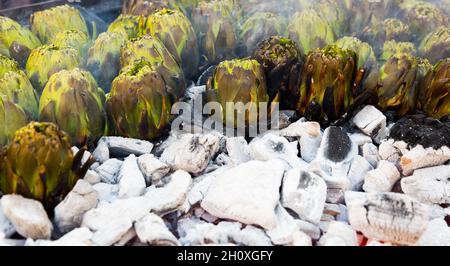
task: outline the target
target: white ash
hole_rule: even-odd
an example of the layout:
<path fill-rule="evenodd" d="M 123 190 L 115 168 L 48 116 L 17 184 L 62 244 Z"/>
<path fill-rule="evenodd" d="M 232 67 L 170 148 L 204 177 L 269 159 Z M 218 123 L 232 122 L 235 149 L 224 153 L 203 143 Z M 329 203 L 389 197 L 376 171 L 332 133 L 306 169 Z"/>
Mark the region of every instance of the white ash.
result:
<path fill-rule="evenodd" d="M 362 153 L 361 155 L 371 164 L 373 168 L 376 168 L 378 164 L 379 158 L 378 154 L 379 154 L 377 146 L 376 146 L 372 143 L 367 143 L 362 146 Z"/>
<path fill-rule="evenodd" d="M 350 133 L 350 138 L 353 143 L 359 147 L 361 147 L 368 143 L 373 143 L 373 141 L 371 137 L 366 135 L 362 133 L 357 133 L 359 132 L 351 134 Z"/>
<path fill-rule="evenodd" d="M 400 162 L 401 168 L 404 175 L 407 176 L 411 175 L 414 170 L 417 169 L 434 166 L 441 165 L 445 163 L 450 160 L 450 148 L 444 146 L 437 150 L 432 148 L 425 148 L 421 145 L 417 145 L 417 146 L 402 155 Z"/>
<path fill-rule="evenodd" d="M 390 192 L 392 189 L 395 183 L 399 180 L 401 176 L 398 170 L 395 165 L 388 161 L 381 160 L 379 163 L 377 168 L 368 172 L 365 177 L 364 180 L 363 190 L 367 192 Z"/>
<path fill-rule="evenodd" d="M 118 194 L 119 198 L 125 198 L 136 197 L 142 195 L 146 187 L 146 185 L 144 177 L 138 166 L 137 160 L 134 154 L 132 154 L 125 159 L 118 174 L 119 190 Z"/>
<path fill-rule="evenodd" d="M 92 186 L 97 191 L 100 203 L 101 202 L 113 202 L 117 197 L 118 199 L 119 186 L 116 184 L 98 183 Z"/>
<path fill-rule="evenodd" d="M 100 177 L 102 182 L 110 184 L 118 184 L 118 174 L 123 162 L 117 159 L 109 159 L 102 164 L 94 170 L 100 175 Z"/>
<path fill-rule="evenodd" d="M 138 158 L 138 161 L 139 167 L 145 178 L 146 182 L 147 185 L 154 184 L 158 183 L 160 180 L 170 172 L 170 167 L 166 164 L 157 159 L 153 154 L 144 154 Z"/>
<path fill-rule="evenodd" d="M 99 174 L 96 172 L 92 170 L 88 170 L 83 179 L 87 182 L 92 185 L 94 185 L 101 182 L 101 178 Z"/>
<path fill-rule="evenodd" d="M 19 195 L 4 195 L 1 199 L 1 207 L 5 216 L 13 225 L 16 231 L 25 238 L 38 239 L 50 239 L 53 230 L 53 226 L 46 213 L 42 204 L 38 201 L 30 199 L 27 199 Z"/>
<path fill-rule="evenodd" d="M 363 132 L 367 135 L 373 137 L 377 142 L 386 136 L 386 117 L 377 109 L 371 105 L 367 105 L 359 112 L 354 116 L 352 122 Z"/>
<path fill-rule="evenodd" d="M 265 231 L 270 238 L 273 244 L 278 245 L 288 245 L 294 241 L 293 236 L 294 233 L 299 230 L 297 226 L 293 217 L 287 212 L 283 206 L 277 205 L 275 210 L 276 216 L 276 227 L 270 230 Z"/>
<path fill-rule="evenodd" d="M 356 231 L 352 227 L 346 223 L 340 222 L 331 222 L 328 226 L 326 233 L 321 237 L 318 244 L 321 246 L 358 246 L 358 243 Z"/>
<path fill-rule="evenodd" d="M 228 166 L 223 166 L 225 167 L 221 167 L 214 171 L 210 173 L 197 177 L 193 179 L 191 188 L 189 190 L 187 197 L 188 203 L 192 206 L 201 202 L 204 198 L 213 180 L 220 174 L 230 169 L 230 167 Z"/>
<path fill-rule="evenodd" d="M 280 131 L 280 136 L 291 137 L 295 137 L 299 138 L 300 149 L 301 153 L 301 157 L 304 161 L 309 162 L 315 159 L 318 150 L 322 139 L 322 134 L 320 126 L 317 122 L 304 122 L 300 120 L 294 123 L 293 123 L 286 128 Z"/>
<path fill-rule="evenodd" d="M 25 246 L 91 246 L 95 243 L 92 242 L 93 233 L 87 228 L 85 227 L 81 227 L 73 230 L 69 232 L 57 240 L 53 241 L 49 240 L 37 240 L 33 241 L 32 239 L 27 239 Z"/>
<path fill-rule="evenodd" d="M 121 236 L 120 240 L 114 243 L 114 246 L 124 246 L 128 244 L 131 240 L 135 239 L 137 235 L 135 230 L 134 227 L 131 227 L 126 233 Z"/>
<path fill-rule="evenodd" d="M 92 154 L 96 161 L 100 163 L 103 163 L 109 159 L 110 159 L 110 155 L 108 146 L 106 142 L 104 141 L 99 141 L 96 148 L 93 152 Z"/>
<path fill-rule="evenodd" d="M 321 232 L 318 226 L 308 222 L 302 220 L 296 219 L 295 220 L 296 224 L 299 230 L 303 232 L 308 235 L 311 239 L 316 240 L 317 240 L 320 238 L 321 234 Z"/>
<path fill-rule="evenodd" d="M 13 224 L 12 224 L 4 214 L 1 205 L 1 198 L 0 201 L 0 239 L 4 238 L 8 238 L 13 235 L 16 231 Z"/>
<path fill-rule="evenodd" d="M 430 221 L 425 231 L 420 238 L 417 243 L 417 245 L 422 246 L 450 246 L 450 228 L 447 224 L 443 219 L 435 219 Z"/>
<path fill-rule="evenodd" d="M 347 178 L 349 179 L 349 190 L 357 191 L 361 190 L 364 182 L 364 178 L 369 171 L 373 170 L 373 166 L 363 157 L 359 155 L 356 155 L 351 163 L 350 168 L 347 174 Z"/>
<path fill-rule="evenodd" d="M 246 162 L 251 160 L 250 151 L 248 144 L 244 137 L 233 137 L 231 138 L 227 138 L 226 143 L 226 148 L 227 152 L 231 159 L 234 165 L 238 165 Z"/>
<path fill-rule="evenodd" d="M 222 166 L 229 165 L 233 163 L 231 159 L 228 155 L 224 153 L 219 153 L 221 154 L 217 155 L 215 161 L 214 159 L 214 164 L 220 167 Z"/>
<path fill-rule="evenodd" d="M 401 153 L 399 149 L 393 145 L 393 141 L 391 140 L 387 140 L 389 141 L 384 141 L 380 144 L 379 149 L 379 156 L 381 160 L 385 160 L 390 162 L 397 166 L 399 163 L 401 157 Z"/>
<path fill-rule="evenodd" d="M 169 231 L 164 222 L 160 217 L 152 213 L 150 213 L 145 216 L 136 222 L 134 226 L 136 233 L 142 243 L 145 243 L 149 245 L 164 246 L 176 246 L 180 245 L 180 244 L 176 237 Z"/>
<path fill-rule="evenodd" d="M 104 142 L 108 148 L 111 156 L 124 158 L 132 154 L 139 156 L 147 153 L 151 153 L 153 146 L 151 142 L 143 140 L 130 138 L 119 137 L 111 136 L 106 137 L 102 137 L 98 142 Z"/>

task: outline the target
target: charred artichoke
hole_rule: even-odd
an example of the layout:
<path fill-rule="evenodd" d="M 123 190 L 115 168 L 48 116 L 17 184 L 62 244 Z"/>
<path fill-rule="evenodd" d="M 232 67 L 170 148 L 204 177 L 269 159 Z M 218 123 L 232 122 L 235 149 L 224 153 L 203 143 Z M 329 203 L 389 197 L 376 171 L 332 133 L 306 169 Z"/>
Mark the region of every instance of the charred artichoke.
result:
<path fill-rule="evenodd" d="M 357 55 L 352 51 L 339 48 L 333 45 L 329 45 L 323 49 L 316 49 L 310 52 L 307 57 L 301 76 L 301 81 L 299 89 L 299 99 L 297 105 L 297 111 L 305 116 L 308 120 L 318 120 L 319 122 L 326 123 L 334 121 L 346 112 L 348 107 L 352 104 L 354 91 L 360 84 L 355 84 L 355 78 L 357 70 Z"/>
<path fill-rule="evenodd" d="M 71 138 L 73 145 L 82 146 L 86 144 L 92 144 L 104 134 L 105 130 L 105 118 L 104 108 L 105 96 L 103 90 L 97 86 L 96 82 L 90 73 L 76 68 L 72 70 L 63 70 L 51 76 L 44 90 L 40 99 L 39 116 L 40 121 L 53 123 L 66 132 Z"/>
<path fill-rule="evenodd" d="M 82 60 L 76 49 L 69 47 L 60 47 L 53 45 L 44 45 L 32 51 L 27 62 L 26 67 L 27 74 L 33 86 L 39 94 L 41 93 L 51 75 L 64 69 L 68 70 L 82 66 Z"/>
<path fill-rule="evenodd" d="M 130 41 L 121 49 L 121 63 L 123 67 L 132 65 L 137 61 L 144 59 L 150 63 L 161 75 L 169 86 L 169 94 L 171 94 L 174 101 L 184 95 L 184 92 L 186 88 L 183 72 L 178 64 L 170 53 L 161 42 L 157 39 L 148 35 L 145 35 L 139 38 Z"/>
<path fill-rule="evenodd" d="M 9 144 L 14 135 L 15 131 L 27 124 L 27 118 L 25 112 L 20 107 L 15 104 L 0 97 L 0 150 L 4 146 Z M 0 165 L 1 163 L 1 158 L 0 159 Z M 1 156 L 1 151 L 0 155 Z"/>
<path fill-rule="evenodd" d="M 6 56 L 14 59 L 19 62 L 21 66 L 24 66 L 32 49 L 34 49 L 42 44 L 37 37 L 29 30 L 23 27 L 15 21 L 9 18 L 0 16 L 0 53 Z"/>
<path fill-rule="evenodd" d="M 192 78 L 197 71 L 199 60 L 199 54 L 197 40 L 194 30 L 188 18 L 180 11 L 169 9 L 163 9 L 151 15 L 147 18 L 146 28 L 146 32 L 160 40 L 174 57 L 177 62 L 182 68 L 186 78 Z"/>
<path fill-rule="evenodd" d="M 334 42 L 334 35 L 333 31 L 327 21 L 320 17 L 316 11 L 312 10 L 305 10 L 295 14 L 292 19 L 288 27 L 289 34 L 290 38 L 296 42 L 299 46 L 300 51 L 304 54 L 306 54 L 311 50 L 315 48 L 322 48 L 325 46 Z"/>
<path fill-rule="evenodd" d="M 223 121 L 227 126 L 238 127 L 238 120 L 235 119 L 235 110 L 232 108 L 232 112 L 228 113 L 227 103 L 243 103 L 244 105 L 251 104 L 247 110 L 237 109 L 237 118 L 245 116 L 245 122 L 249 124 L 254 124 L 258 122 L 259 118 L 259 103 L 270 101 L 267 92 L 265 76 L 263 67 L 258 61 L 249 59 L 233 59 L 235 60 L 224 61 L 219 64 L 215 70 L 212 78 L 209 82 L 207 88 L 213 92 L 210 99 L 219 102 L 222 108 Z"/>
<path fill-rule="evenodd" d="M 7 194 L 20 194 L 28 198 L 32 198 L 41 201 L 48 210 L 50 210 L 57 205 L 74 186 L 78 178 L 83 177 L 90 165 L 89 162 L 81 167 L 81 152 L 74 157 L 71 149 L 70 138 L 53 124 L 32 122 L 16 132 L 10 145 L 4 153 L 0 162 L 0 189 Z"/>
<path fill-rule="evenodd" d="M 388 41 L 384 43 L 383 48 L 382 54 L 380 55 L 380 59 L 381 61 L 385 61 L 389 59 L 391 57 L 397 55 L 405 54 L 411 56 L 415 56 L 416 54 L 416 49 L 413 43 L 409 42 Z"/>
<path fill-rule="evenodd" d="M 87 26 L 85 21 L 78 9 L 68 5 L 62 5 L 33 13 L 30 17 L 30 22 L 32 31 L 38 36 L 41 41 L 45 44 L 49 42 L 54 39 L 59 32 L 69 30 L 76 30 L 84 33 L 87 35 L 89 34 Z"/>
<path fill-rule="evenodd" d="M 126 14 L 138 16 L 148 16 L 161 9 L 170 7 L 169 0 L 124 0 L 123 3 L 122 14 Z"/>
<path fill-rule="evenodd" d="M 169 85 L 155 67 L 147 61 L 141 60 L 123 69 L 120 74 L 113 82 L 110 94 L 107 96 L 106 107 L 109 122 L 116 134 L 121 136 L 145 139 L 153 139 L 159 136 L 168 129 L 172 104 L 168 90 Z"/>
<path fill-rule="evenodd" d="M 426 76 L 423 84 L 420 89 L 420 94 L 419 107 L 428 115 L 439 119 L 450 114 L 450 58 L 448 58 L 438 62 Z"/>
<path fill-rule="evenodd" d="M 120 15 L 115 21 L 110 24 L 108 28 L 108 32 L 119 32 L 126 33 L 129 39 L 135 38 L 139 37 L 142 33 L 145 22 L 145 18 L 143 16 L 125 15 Z"/>
<path fill-rule="evenodd" d="M 100 87 L 104 89 L 104 91 L 109 92 L 110 90 L 112 80 L 117 76 L 120 70 L 120 53 L 122 45 L 124 45 L 127 39 L 127 35 L 119 32 L 106 32 L 101 34 L 100 34 L 93 44 L 88 53 L 88 57 L 86 66 L 96 79 Z"/>
<path fill-rule="evenodd" d="M 422 56 L 429 59 L 433 63 L 435 63 L 441 59 L 444 59 L 450 57 L 450 27 L 442 27 L 432 32 L 425 37 L 422 41 L 419 47 L 419 51 Z"/>
<path fill-rule="evenodd" d="M 266 74 L 268 94 L 271 102 L 278 94 L 281 109 L 295 109 L 296 101 L 294 100 L 298 98 L 298 83 L 303 61 L 303 56 L 298 49 L 295 43 L 291 40 L 287 38 L 276 36 L 274 36 L 260 43 L 254 54 L 254 58 L 263 66 Z"/>
<path fill-rule="evenodd" d="M 58 33 L 52 41 L 52 44 L 59 47 L 71 47 L 77 50 L 82 59 L 85 59 L 87 55 L 87 52 L 91 44 L 90 38 L 83 32 L 75 30 L 71 30 L 67 31 L 63 31 Z"/>
<path fill-rule="evenodd" d="M 257 12 L 246 20 L 242 26 L 239 39 L 242 44 L 244 51 L 241 52 L 246 56 L 252 54 L 255 50 L 260 42 L 270 37 L 275 36 L 279 36 L 284 35 L 285 29 L 286 27 L 284 19 L 281 17 L 272 13 L 264 12 Z"/>

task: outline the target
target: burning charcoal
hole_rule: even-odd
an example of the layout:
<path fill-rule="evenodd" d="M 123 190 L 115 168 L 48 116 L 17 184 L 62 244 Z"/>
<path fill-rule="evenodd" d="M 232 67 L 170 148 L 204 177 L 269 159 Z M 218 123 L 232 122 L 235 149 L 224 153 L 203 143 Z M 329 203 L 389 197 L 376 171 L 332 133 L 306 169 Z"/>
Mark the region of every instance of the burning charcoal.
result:
<path fill-rule="evenodd" d="M 144 175 L 146 182 L 148 185 L 157 183 L 159 181 L 170 172 L 170 167 L 164 163 L 158 160 L 154 155 L 150 154 L 144 154 L 139 157 L 138 160 L 139 167 L 142 172 Z"/>
<path fill-rule="evenodd" d="M 330 165 L 343 163 L 348 162 L 357 154 L 357 150 L 356 145 L 354 145 L 348 135 L 339 127 L 331 126 L 325 130 L 320 147 L 318 152 L 318 156 L 326 160 Z"/>
<path fill-rule="evenodd" d="M 324 181 L 320 177 L 315 174 L 297 169 L 290 169 L 285 175 L 283 179 L 281 202 L 283 206 L 292 210 L 302 219 L 315 224 L 319 223 L 324 208 L 327 191 L 327 187 Z"/>
<path fill-rule="evenodd" d="M 93 233 L 88 229 L 84 227 L 80 227 L 82 228 L 77 228 L 71 231 L 55 241 L 45 240 L 40 239 L 35 241 L 31 239 L 27 239 L 25 246 L 92 246 L 93 244 L 91 240 Z"/>
<path fill-rule="evenodd" d="M 266 231 L 267 234 L 270 238 L 273 244 L 278 245 L 286 245 L 291 243 L 294 241 L 293 236 L 294 232 L 299 231 L 293 217 L 289 215 L 289 214 L 281 205 L 277 205 L 275 211 L 277 219 L 277 224 L 275 228 L 270 230 Z"/>
<path fill-rule="evenodd" d="M 354 133 L 350 135 L 350 138 L 353 143 L 359 147 L 361 147 L 365 144 L 367 143 L 371 143 L 373 142 L 371 137 L 366 135 L 362 133 Z"/>
<path fill-rule="evenodd" d="M 118 174 L 123 162 L 117 159 L 109 159 L 95 170 L 100 176 L 102 182 L 110 184 L 117 184 L 118 182 Z"/>
<path fill-rule="evenodd" d="M 379 159 L 378 156 L 378 149 L 374 144 L 370 143 L 367 143 L 363 145 L 362 150 L 362 155 L 372 166 L 373 167 L 377 167 Z"/>
<path fill-rule="evenodd" d="M 98 142 L 105 142 L 109 149 L 110 155 L 118 157 L 126 157 L 132 154 L 138 156 L 149 153 L 153 150 L 153 145 L 151 142 L 143 140 L 130 138 L 116 137 L 108 136 L 110 137 L 102 137 Z"/>
<path fill-rule="evenodd" d="M 298 137 L 300 144 L 301 156 L 306 162 L 310 162 L 315 159 L 318 150 L 322 139 L 322 133 L 320 128 L 320 124 L 316 122 L 306 122 L 299 120 L 297 122 L 293 123 L 286 128 L 280 131 L 280 136 L 291 137 Z"/>
<path fill-rule="evenodd" d="M 105 141 L 99 141 L 95 150 L 94 150 L 92 154 L 96 161 L 102 163 L 103 163 L 108 160 L 110 155 L 108 146 Z"/>
<path fill-rule="evenodd" d="M 395 165 L 387 161 L 381 160 L 378 165 L 378 167 L 374 170 L 369 171 L 366 175 L 364 179 L 364 183 L 363 187 L 364 191 L 369 192 L 390 192 L 395 184 L 400 178 L 400 174 Z"/>
<path fill-rule="evenodd" d="M 422 202 L 428 203 L 445 204 L 450 204 L 450 165 L 443 165 L 439 166 L 415 170 L 413 175 L 402 179 L 401 184 L 402 189 L 406 194 L 418 199 Z"/>
<path fill-rule="evenodd" d="M 372 166 L 366 159 L 361 156 L 357 155 L 353 160 L 351 164 L 350 169 L 347 176 L 350 181 L 350 185 L 349 189 L 355 191 L 361 190 L 362 186 L 364 182 L 364 178 L 369 171 L 373 170 Z"/>
<path fill-rule="evenodd" d="M 149 245 L 160 246 L 176 246 L 180 245 L 179 241 L 176 238 L 168 229 L 163 220 L 158 216 L 152 213 L 149 213 L 144 217 L 137 221 L 134 226 L 137 235 L 140 241 Z"/>
<path fill-rule="evenodd" d="M 398 165 L 401 155 L 399 149 L 393 146 L 393 142 L 394 141 L 390 140 L 389 141 L 385 141 L 380 144 L 379 149 L 379 157 L 383 160 L 389 161 L 395 165 Z"/>
<path fill-rule="evenodd" d="M 301 231 L 308 235 L 311 239 L 316 240 L 318 240 L 319 239 L 321 234 L 320 230 L 318 226 L 308 222 L 302 220 L 296 219 L 295 221 L 300 231 Z"/>
<path fill-rule="evenodd" d="M 358 246 L 357 236 L 355 231 L 348 224 L 341 222 L 331 222 L 326 233 L 323 235 L 318 244 L 321 246 Z"/>
<path fill-rule="evenodd" d="M 99 202 L 113 202 L 118 196 L 119 186 L 116 184 L 109 184 L 100 182 L 92 186 L 97 192 L 99 196 Z"/>
<path fill-rule="evenodd" d="M 0 202 L 0 239 L 4 238 L 8 238 L 13 235 L 16 231 L 13 224 L 10 222 L 3 212 L 1 206 L 1 199 Z"/>
<path fill-rule="evenodd" d="M 123 198 L 136 197 L 142 195 L 146 187 L 145 179 L 141 171 L 140 171 L 136 157 L 132 154 L 124 160 L 118 175 L 119 185 L 119 195 L 118 193 L 119 198 Z"/>
<path fill-rule="evenodd" d="M 360 111 L 356 114 L 352 121 L 359 129 L 367 135 L 376 138 L 382 138 L 385 131 L 386 125 L 386 117 L 377 109 L 373 106 L 369 105 L 365 107 Z"/>
<path fill-rule="evenodd" d="M 403 174 L 407 176 L 411 174 L 416 169 L 433 166 L 441 165 L 450 160 L 450 151 L 449 147 L 445 146 L 439 149 L 427 148 L 425 149 L 422 145 L 418 145 L 402 156 L 400 161 L 400 165 L 402 169 Z"/>
<path fill-rule="evenodd" d="M 351 226 L 356 230 L 362 232 L 365 237 L 402 244 L 415 244 L 426 229 L 428 222 L 428 207 L 406 195 L 394 193 L 373 193 L 351 192 L 349 191 L 345 193 L 345 198 L 349 213 L 349 218 Z"/>
<path fill-rule="evenodd" d="M 420 238 L 417 243 L 420 246 L 450 246 L 450 229 L 446 223 L 443 219 L 435 219 L 430 221 L 427 228 Z"/>
<path fill-rule="evenodd" d="M 240 165 L 238 164 L 244 163 L 251 160 L 250 153 L 250 149 L 247 142 L 244 137 L 235 137 L 231 138 L 227 138 L 226 143 L 226 147 L 228 154 L 235 165 Z"/>

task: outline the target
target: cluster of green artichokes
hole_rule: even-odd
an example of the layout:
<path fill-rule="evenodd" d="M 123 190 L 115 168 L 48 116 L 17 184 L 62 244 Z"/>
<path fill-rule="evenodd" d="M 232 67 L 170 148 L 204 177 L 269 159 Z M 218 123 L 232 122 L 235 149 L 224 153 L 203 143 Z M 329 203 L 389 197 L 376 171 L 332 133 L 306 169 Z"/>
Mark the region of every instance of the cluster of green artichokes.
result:
<path fill-rule="evenodd" d="M 375 95 L 378 108 L 403 115 L 420 110 L 437 119 L 450 115 L 450 34 L 449 7 L 419 0 L 382 0 L 378 1 L 336 0 L 123 0 L 122 14 L 110 24 L 107 31 L 97 35 L 78 9 L 69 5 L 63 5 L 36 12 L 30 17 L 30 29 L 9 18 L 0 16 L 0 151 L 0 190 L 6 193 L 18 193 L 43 201 L 47 207 L 55 205 L 87 169 L 81 165 L 80 154 L 73 154 L 69 146 L 91 147 L 102 135 L 109 134 L 145 139 L 155 139 L 167 132 L 172 119 L 171 110 L 176 101 L 182 100 L 190 80 L 194 80 L 207 69 L 216 66 L 206 86 L 208 99 L 217 101 L 222 107 L 223 123 L 236 126 L 235 114 L 227 111 L 227 103 L 255 104 L 257 113 L 244 113 L 247 123 L 257 122 L 264 113 L 259 103 L 279 103 L 282 109 L 296 110 L 299 115 L 326 124 L 336 121 L 368 95 Z"/>

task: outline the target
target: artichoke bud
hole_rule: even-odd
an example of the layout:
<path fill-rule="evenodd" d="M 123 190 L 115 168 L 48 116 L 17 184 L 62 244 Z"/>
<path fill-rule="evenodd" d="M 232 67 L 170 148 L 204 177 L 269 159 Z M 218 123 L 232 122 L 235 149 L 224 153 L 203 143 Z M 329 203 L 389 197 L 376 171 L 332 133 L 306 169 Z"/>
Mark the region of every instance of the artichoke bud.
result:
<path fill-rule="evenodd" d="M 76 30 L 84 33 L 89 36 L 88 28 L 85 20 L 78 9 L 68 5 L 61 5 L 41 11 L 36 12 L 31 15 L 30 18 L 31 29 L 39 38 L 44 44 L 49 42 L 54 39 L 59 32 L 63 31 L 72 30 Z"/>
<path fill-rule="evenodd" d="M 62 130 L 63 130 L 71 137 L 73 145 L 82 146 L 88 144 L 92 144 L 102 136 L 105 132 L 105 122 L 106 118 L 104 110 L 105 95 L 102 89 L 98 87 L 96 82 L 92 75 L 88 72 L 76 68 L 72 70 L 63 70 L 51 76 L 40 98 L 39 115 L 40 121 L 51 122 L 57 125 Z"/>
<path fill-rule="evenodd" d="M 123 3 L 122 14 L 125 14 L 139 16 L 148 16 L 164 8 L 169 8 L 170 6 L 169 1 L 167 0 L 124 0 Z"/>
<path fill-rule="evenodd" d="M 121 51 L 121 63 L 123 67 L 135 64 L 135 62 L 143 59 L 149 62 L 161 75 L 169 86 L 169 93 L 173 101 L 175 101 L 184 95 L 186 85 L 182 69 L 171 54 L 159 40 L 149 35 L 144 35 L 142 37 L 128 41 L 123 47 Z"/>
<path fill-rule="evenodd" d="M 298 97 L 298 88 L 299 78 L 303 62 L 303 56 L 294 42 L 287 38 L 277 36 L 273 36 L 268 39 L 261 42 L 255 52 L 254 57 L 264 68 L 267 81 L 267 89 L 271 102 L 280 93 L 280 107 L 284 109 L 295 109 L 296 102 Z"/>
<path fill-rule="evenodd" d="M 448 58 L 439 61 L 428 73 L 425 78 L 420 89 L 419 106 L 427 115 L 440 119 L 441 118 L 450 115 L 450 59 Z"/>
<path fill-rule="evenodd" d="M 348 31 L 347 14 L 344 9 L 340 7 L 338 1 L 332 0 L 320 0 L 316 3 L 311 6 L 319 15 L 321 17 L 328 22 L 333 31 L 335 36 L 342 36 Z"/>
<path fill-rule="evenodd" d="M 330 45 L 322 49 L 315 49 L 308 54 L 301 76 L 301 81 L 299 91 L 299 100 L 297 104 L 297 111 L 301 114 L 307 114 L 312 119 L 324 123 L 333 122 L 345 113 L 353 101 L 354 90 L 360 85 L 355 83 L 355 78 L 357 70 L 357 56 L 354 51 L 342 49 L 334 45 Z"/>
<path fill-rule="evenodd" d="M 192 10 L 192 23 L 197 33 L 200 49 L 200 54 L 202 58 L 202 65 L 212 64 L 235 57 L 235 52 L 237 44 L 237 36 L 236 19 L 233 15 L 234 6 L 226 4 L 227 1 L 214 1 L 210 2 L 202 1 Z"/>
<path fill-rule="evenodd" d="M 298 12 L 293 16 L 290 23 L 288 27 L 289 37 L 293 40 L 299 45 L 300 51 L 304 54 L 308 54 L 309 51 L 315 48 L 322 48 L 329 44 L 332 44 L 334 41 L 334 34 L 332 29 L 326 20 L 320 17 L 316 11 L 312 10 L 303 10 L 305 11 Z"/>
<path fill-rule="evenodd" d="M 146 29 L 146 33 L 159 39 L 173 56 L 177 63 L 182 67 L 185 77 L 189 78 L 193 77 L 197 70 L 199 62 L 199 55 L 197 39 L 193 28 L 188 18 L 180 11 L 169 9 L 163 9 L 151 15 L 147 18 Z"/>
<path fill-rule="evenodd" d="M 4 74 L 11 71 L 16 72 L 20 70 L 18 63 L 14 60 L 2 55 L 0 55 L 0 77 L 3 77 Z"/>
<path fill-rule="evenodd" d="M 163 77 L 152 64 L 144 60 L 140 60 L 122 70 L 118 77 L 114 79 L 110 94 L 108 94 L 106 102 L 106 108 L 110 125 L 112 125 L 115 134 L 122 136 L 145 139 L 153 139 L 166 132 L 170 124 L 172 102 L 168 90 L 169 85 L 165 81 Z"/>
<path fill-rule="evenodd" d="M 223 121 L 228 126 L 238 127 L 238 122 L 235 118 L 235 112 L 227 113 L 227 103 L 242 103 L 245 105 L 250 104 L 249 108 L 245 110 L 237 110 L 237 117 L 241 117 L 245 115 L 245 123 L 253 124 L 259 120 L 259 103 L 270 101 L 267 93 L 266 82 L 263 66 L 258 61 L 250 59 L 233 59 L 235 60 L 224 61 L 219 64 L 215 70 L 211 81 L 208 85 L 208 89 L 214 92 L 209 99 L 217 101 L 221 104 L 223 117 Z"/>
<path fill-rule="evenodd" d="M 416 49 L 413 43 L 409 42 L 399 42 L 395 41 L 391 40 L 393 41 L 388 41 L 384 43 L 383 48 L 382 55 L 381 53 L 380 59 L 381 61 L 385 61 L 392 57 L 393 56 L 399 56 L 403 54 L 405 54 L 411 56 L 415 56 L 416 54 Z"/>
<path fill-rule="evenodd" d="M 142 34 L 145 22 L 145 17 L 141 16 L 129 15 L 120 15 L 117 19 L 110 24 L 108 28 L 108 32 L 121 32 L 127 35 L 129 39 L 136 38 L 140 36 Z"/>
<path fill-rule="evenodd" d="M 7 100 L 3 100 L 0 96 L 0 150 L 4 146 L 9 144 L 12 139 L 14 135 L 15 131 L 27 124 L 27 118 L 25 113 L 22 108 L 21 108 L 12 102 Z M 0 158 L 0 170 L 1 168 L 1 164 L 2 158 Z M 1 157 L 1 151 L 0 154 Z"/>
<path fill-rule="evenodd" d="M 376 87 L 378 82 L 379 68 L 376 58 L 375 54 L 371 46 L 367 43 L 363 42 L 358 39 L 354 37 L 344 37 L 336 41 L 335 45 L 342 49 L 353 50 L 357 55 L 357 69 L 364 75 L 360 83 L 361 85 L 353 96 L 356 97 L 362 93 L 366 90 L 374 90 Z"/>
<path fill-rule="evenodd" d="M 45 45 L 33 50 L 30 55 L 26 65 L 27 74 L 33 86 L 39 94 L 41 93 L 51 75 L 65 69 L 68 70 L 82 66 L 82 60 L 77 50 L 70 47 L 60 47 L 50 44 L 52 45 Z"/>
<path fill-rule="evenodd" d="M 88 57 L 86 67 L 93 75 L 101 88 L 108 92 L 110 91 L 111 83 L 114 78 L 119 74 L 120 68 L 120 53 L 122 45 L 124 45 L 127 40 L 127 35 L 119 32 L 105 32 L 100 34 L 91 47 L 88 52 Z"/>
<path fill-rule="evenodd" d="M 279 16 L 272 13 L 266 12 L 257 12 L 246 20 L 242 26 L 240 33 L 240 41 L 242 45 L 245 50 L 244 55 L 251 55 L 255 50 L 260 42 L 270 37 L 275 36 L 284 35 L 286 27 L 286 24 L 283 18 Z"/>
<path fill-rule="evenodd" d="M 415 110 L 417 102 L 418 90 L 419 66 L 419 62 L 416 57 L 405 54 L 398 54 L 390 57 L 380 68 L 380 76 L 378 92 L 378 100 L 379 98 L 378 106 L 384 110 L 392 110 L 396 111 L 398 115 L 404 115 Z"/>
<path fill-rule="evenodd" d="M 23 66 L 24 66 L 32 49 L 34 49 L 42 44 L 37 37 L 29 30 L 10 18 L 0 16 L 0 54 L 10 57 L 16 60 Z"/>
<path fill-rule="evenodd" d="M 86 33 L 80 31 L 74 30 L 71 30 L 67 31 L 63 31 L 58 33 L 52 41 L 53 44 L 60 47 L 71 47 L 77 50 L 82 59 L 85 59 L 87 55 L 87 52 L 89 48 L 91 43 L 90 39 Z"/>
<path fill-rule="evenodd" d="M 422 56 L 429 59 L 431 63 L 435 63 L 442 58 L 446 58 L 450 57 L 450 27 L 441 27 L 436 30 L 428 34 L 422 41 L 419 47 L 419 51 Z"/>
<path fill-rule="evenodd" d="M 13 139 L 3 155 L 0 165 L 0 189 L 7 194 L 20 194 L 28 198 L 32 198 L 41 201 L 46 209 L 50 211 L 70 192 L 78 179 L 84 176 L 90 165 L 91 161 L 81 166 L 81 152 L 74 156 L 71 149 L 70 137 L 63 132 L 59 130 L 57 126 L 51 123 L 32 122 L 16 132 Z"/>

